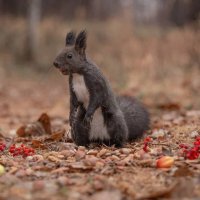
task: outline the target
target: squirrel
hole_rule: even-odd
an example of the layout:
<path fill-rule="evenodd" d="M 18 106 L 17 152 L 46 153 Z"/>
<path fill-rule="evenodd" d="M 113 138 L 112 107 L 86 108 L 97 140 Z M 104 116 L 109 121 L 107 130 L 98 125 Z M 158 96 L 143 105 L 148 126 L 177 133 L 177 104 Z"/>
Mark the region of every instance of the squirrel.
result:
<path fill-rule="evenodd" d="M 116 97 L 111 88 L 109 83 L 100 70 L 86 55 L 86 46 L 87 34 L 85 30 L 83 30 L 77 35 L 72 31 L 66 34 L 65 48 L 58 54 L 53 63 L 55 67 L 59 69 L 63 74 L 69 76 L 70 106 L 69 122 L 71 127 L 71 133 L 73 141 L 78 145 L 83 146 L 89 146 L 89 143 L 96 142 L 105 144 L 109 146 L 114 145 L 117 147 L 122 147 L 125 142 L 134 140 L 142 137 L 145 131 L 148 130 L 150 121 L 148 112 L 144 106 L 135 98 L 124 96 Z"/>

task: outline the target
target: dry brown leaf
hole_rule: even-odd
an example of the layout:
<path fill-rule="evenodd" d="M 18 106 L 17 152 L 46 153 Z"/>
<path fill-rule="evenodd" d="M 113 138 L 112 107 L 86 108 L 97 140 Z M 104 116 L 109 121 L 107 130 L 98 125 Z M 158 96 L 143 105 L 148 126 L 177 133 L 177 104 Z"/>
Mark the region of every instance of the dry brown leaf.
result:
<path fill-rule="evenodd" d="M 78 150 L 77 152 L 76 150 L 75 157 L 77 161 L 85 157 L 86 154 L 85 151 Z"/>
<path fill-rule="evenodd" d="M 105 186 L 105 185 L 102 181 L 98 180 L 94 180 L 93 185 L 94 189 L 99 191 L 102 190 Z"/>
<path fill-rule="evenodd" d="M 32 147 L 35 148 L 46 149 L 47 147 L 46 146 L 42 141 L 38 140 L 32 140 Z"/>
<path fill-rule="evenodd" d="M 40 191 L 44 189 L 45 187 L 45 182 L 42 180 L 38 180 L 33 182 L 33 187 L 34 191 Z"/>
<path fill-rule="evenodd" d="M 10 168 L 9 174 L 15 174 L 19 169 L 16 167 L 14 166 Z"/>
<path fill-rule="evenodd" d="M 60 163 L 61 161 L 61 160 L 54 156 L 50 156 L 52 155 L 48 156 L 48 160 L 56 163 Z"/>
<path fill-rule="evenodd" d="M 34 166 L 32 169 L 37 171 L 41 171 L 48 172 L 52 171 L 52 167 L 50 166 L 46 166 L 48 165 L 44 166 L 36 165 L 38 166 Z"/>
<path fill-rule="evenodd" d="M 19 137 L 23 137 L 27 135 L 26 134 L 25 130 L 26 126 L 20 126 L 22 127 L 18 128 L 16 132 Z"/>
<path fill-rule="evenodd" d="M 0 139 L 4 138 L 5 137 L 1 131 L 0 129 Z"/>
<path fill-rule="evenodd" d="M 36 122 L 30 123 L 26 125 L 22 126 L 21 127 L 17 129 L 17 135 L 21 137 L 23 137 L 33 135 L 39 135 L 48 134 L 52 134 L 51 128 L 51 124 L 49 116 L 45 113 L 43 113 Z"/>
<path fill-rule="evenodd" d="M 133 151 L 129 148 L 122 148 L 121 150 L 120 148 L 120 152 L 123 154 L 126 154 L 127 155 L 131 153 Z"/>
<path fill-rule="evenodd" d="M 119 200 L 123 199 L 122 196 L 122 194 L 117 190 L 104 190 L 106 191 L 101 191 L 92 195 L 90 199 L 93 200 L 100 200 L 104 199 L 107 200 L 105 199 Z"/>
<path fill-rule="evenodd" d="M 163 197 L 167 197 L 171 196 L 171 195 L 173 191 L 177 185 L 179 183 L 175 182 L 173 183 L 169 186 L 165 188 L 159 188 L 158 190 L 152 191 L 149 194 L 142 196 L 142 194 L 140 194 L 140 197 L 137 197 L 134 199 L 139 200 L 154 199 L 157 199 Z"/>
<path fill-rule="evenodd" d="M 185 165 L 180 167 L 174 172 L 173 176 L 176 177 L 192 176 L 195 174 L 188 168 L 190 167 Z"/>
<path fill-rule="evenodd" d="M 139 166 L 144 167 L 155 167 L 155 163 L 153 159 L 146 159 L 144 160 L 138 161 L 135 163 Z"/>
<path fill-rule="evenodd" d="M 175 102 L 171 102 L 167 103 L 161 103 L 156 106 L 160 109 L 167 110 L 180 110 L 181 106 L 179 103 Z"/>
<path fill-rule="evenodd" d="M 31 136 L 38 135 L 42 135 L 46 133 L 44 128 L 42 124 L 39 122 L 35 122 L 28 124 L 24 126 L 21 126 L 17 131 L 17 135 L 21 137 Z"/>
<path fill-rule="evenodd" d="M 95 166 L 97 161 L 98 161 L 98 158 L 95 156 L 91 155 L 87 155 L 85 159 L 84 158 L 83 163 L 87 166 Z"/>
<path fill-rule="evenodd" d="M 99 153 L 96 155 L 99 157 L 101 157 L 105 155 L 108 151 L 108 150 L 104 148 L 102 149 L 101 149 Z"/>
<path fill-rule="evenodd" d="M 120 190 L 124 191 L 122 192 L 125 193 L 132 197 L 133 198 L 135 198 L 136 194 L 136 190 L 135 192 L 134 189 L 130 183 L 123 181 L 119 183 L 118 184 L 118 188 L 119 186 Z"/>
<path fill-rule="evenodd" d="M 80 171 L 89 171 L 87 170 L 91 171 L 93 168 L 93 166 L 87 166 L 85 165 L 81 162 L 75 162 L 69 165 L 69 167 L 71 172 L 77 171 L 75 172 Z"/>
<path fill-rule="evenodd" d="M 66 129 L 62 129 L 54 133 L 49 137 L 44 140 L 47 141 L 52 140 L 55 141 L 59 141 L 63 139 L 64 138 L 65 130 Z"/>
<path fill-rule="evenodd" d="M 94 149 L 92 149 L 88 151 L 87 154 L 88 155 L 97 155 L 98 151 Z"/>
<path fill-rule="evenodd" d="M 50 172 L 53 174 L 62 174 L 68 171 L 70 169 L 67 167 L 61 167 L 56 169 Z"/>
<path fill-rule="evenodd" d="M 32 160 L 36 162 L 40 162 L 44 160 L 44 157 L 41 155 L 37 154 L 32 156 Z"/>
<path fill-rule="evenodd" d="M 51 124 L 49 116 L 45 113 L 42 113 L 38 120 L 38 122 L 39 122 L 43 125 L 44 129 L 47 134 L 52 134 L 51 128 Z"/>

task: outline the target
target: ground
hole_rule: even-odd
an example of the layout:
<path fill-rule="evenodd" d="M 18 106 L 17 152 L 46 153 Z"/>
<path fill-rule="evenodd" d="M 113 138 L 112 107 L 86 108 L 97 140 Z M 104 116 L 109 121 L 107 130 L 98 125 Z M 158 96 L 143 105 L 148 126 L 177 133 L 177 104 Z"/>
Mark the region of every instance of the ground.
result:
<path fill-rule="evenodd" d="M 54 84 L 52 80 L 47 80 L 41 83 L 30 80 L 17 80 L 10 82 L 3 82 L 0 93 L 1 102 L 0 104 L 1 110 L 0 114 L 1 126 L 0 141 L 6 145 L 6 149 L 0 153 L 0 163 L 4 170 L 0 174 L 0 199 L 7 199 L 101 199 L 105 198 L 120 199 L 196 199 L 200 198 L 200 186 L 199 182 L 200 174 L 200 158 L 192 160 L 186 158 L 182 148 L 180 148 L 180 144 L 193 145 L 195 138 L 199 137 L 200 132 L 200 110 L 194 109 L 186 109 L 177 104 L 166 104 L 150 106 L 152 124 L 150 129 L 141 140 L 126 145 L 120 149 L 105 146 L 91 145 L 90 148 L 78 147 L 73 143 L 69 136 L 68 115 L 68 96 L 66 79 L 60 81 L 60 86 Z M 34 149 L 34 153 L 28 156 L 21 154 L 14 156 L 10 148 L 13 143 L 19 148 L 21 144 Z M 158 168 L 156 161 L 164 155 L 169 156 L 174 160 L 170 164 L 170 168 Z M 151 140 L 144 150 L 145 138 L 149 138 L 150 136 Z M 40 90 L 37 89 L 38 84 L 40 85 Z M 18 88 L 14 87 L 17 82 Z M 48 88 L 51 84 L 51 91 Z"/>
<path fill-rule="evenodd" d="M 24 19 L 1 19 L 2 24 L 0 34 L 0 148 L 0 199 L 18 200 L 35 199 L 84 199 L 106 199 L 110 198 L 114 200 L 129 199 L 200 199 L 200 165 L 199 148 L 200 126 L 200 104 L 199 99 L 200 93 L 199 29 L 191 27 L 158 30 L 154 28 L 150 29 L 136 29 L 132 23 L 121 22 L 117 19 L 99 23 L 73 22 L 62 22 L 54 19 L 42 20 L 40 29 L 41 45 L 39 51 L 39 60 L 31 63 L 26 61 L 24 53 L 26 23 Z M 68 123 L 69 107 L 69 96 L 67 78 L 51 67 L 57 51 L 63 47 L 65 34 L 72 27 L 80 30 L 84 23 L 89 33 L 87 50 L 109 80 L 114 91 L 118 94 L 136 96 L 145 104 L 151 115 L 151 127 L 141 140 L 126 144 L 123 148 L 117 149 L 113 147 L 101 146 L 93 144 L 88 148 L 76 146 L 70 138 L 70 128 Z M 123 34 L 121 34 L 121 24 L 123 24 Z"/>

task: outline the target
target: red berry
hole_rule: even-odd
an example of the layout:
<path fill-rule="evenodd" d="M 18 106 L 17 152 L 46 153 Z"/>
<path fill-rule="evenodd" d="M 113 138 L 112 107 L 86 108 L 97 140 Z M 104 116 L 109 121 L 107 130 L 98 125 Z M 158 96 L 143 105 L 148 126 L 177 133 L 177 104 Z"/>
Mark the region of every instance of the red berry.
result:
<path fill-rule="evenodd" d="M 13 156 L 17 156 L 22 155 L 20 156 L 26 157 L 30 155 L 33 155 L 34 153 L 34 149 L 28 147 L 23 144 L 22 144 L 18 147 L 14 146 L 16 145 L 14 144 L 10 146 L 9 151 Z"/>
<path fill-rule="evenodd" d="M 180 144 L 179 147 L 181 148 L 188 149 L 188 146 L 184 144 Z"/>
<path fill-rule="evenodd" d="M 145 142 L 150 142 L 152 139 L 150 137 L 146 137 L 144 141 Z"/>
<path fill-rule="evenodd" d="M 196 136 L 196 141 L 200 141 L 200 136 L 198 136 L 197 138 Z"/>
<path fill-rule="evenodd" d="M 7 146 L 3 143 L 0 143 L 0 151 L 4 151 L 6 147 Z"/>

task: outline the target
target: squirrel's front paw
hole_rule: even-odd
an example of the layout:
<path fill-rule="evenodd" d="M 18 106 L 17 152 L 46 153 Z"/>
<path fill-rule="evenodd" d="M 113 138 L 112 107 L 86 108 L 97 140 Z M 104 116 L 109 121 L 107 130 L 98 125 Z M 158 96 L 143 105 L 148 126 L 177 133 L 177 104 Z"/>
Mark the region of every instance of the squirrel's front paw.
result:
<path fill-rule="evenodd" d="M 71 127 L 75 124 L 76 119 L 75 115 L 71 115 L 69 118 L 69 123 Z"/>
<path fill-rule="evenodd" d="M 86 114 L 83 120 L 83 124 L 86 126 L 89 126 L 90 125 L 92 120 L 92 116 L 88 116 Z"/>

